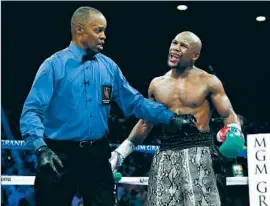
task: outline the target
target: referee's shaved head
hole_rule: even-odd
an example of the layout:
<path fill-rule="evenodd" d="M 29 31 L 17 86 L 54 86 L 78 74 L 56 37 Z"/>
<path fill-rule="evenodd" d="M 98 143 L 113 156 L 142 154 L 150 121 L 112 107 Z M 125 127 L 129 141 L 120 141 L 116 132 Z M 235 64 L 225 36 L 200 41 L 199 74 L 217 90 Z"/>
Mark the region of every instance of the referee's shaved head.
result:
<path fill-rule="evenodd" d="M 92 7 L 79 7 L 74 13 L 71 19 L 71 31 L 72 35 L 74 35 L 76 31 L 76 27 L 78 26 L 82 26 L 84 27 L 90 22 L 92 17 L 95 15 L 102 15 L 102 13 L 98 10 Z"/>

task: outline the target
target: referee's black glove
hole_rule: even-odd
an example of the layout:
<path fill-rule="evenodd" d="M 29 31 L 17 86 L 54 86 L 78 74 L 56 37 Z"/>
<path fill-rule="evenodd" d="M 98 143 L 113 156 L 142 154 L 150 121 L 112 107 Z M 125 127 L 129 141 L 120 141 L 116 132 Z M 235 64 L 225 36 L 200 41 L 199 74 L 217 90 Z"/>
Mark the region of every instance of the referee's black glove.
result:
<path fill-rule="evenodd" d="M 172 125 L 179 129 L 183 129 L 186 130 L 184 129 L 196 128 L 196 121 L 197 121 L 195 117 L 194 116 L 190 114 L 186 114 L 180 115 L 174 114 L 171 119 L 171 125 Z"/>
<path fill-rule="evenodd" d="M 63 168 L 63 165 L 61 161 L 57 155 L 51 150 L 46 146 L 44 146 L 40 148 L 37 150 L 38 168 L 38 171 L 45 170 L 49 169 L 49 170 L 53 171 L 54 175 L 55 173 L 58 178 L 62 177 L 61 176 L 58 170 L 61 168 Z"/>

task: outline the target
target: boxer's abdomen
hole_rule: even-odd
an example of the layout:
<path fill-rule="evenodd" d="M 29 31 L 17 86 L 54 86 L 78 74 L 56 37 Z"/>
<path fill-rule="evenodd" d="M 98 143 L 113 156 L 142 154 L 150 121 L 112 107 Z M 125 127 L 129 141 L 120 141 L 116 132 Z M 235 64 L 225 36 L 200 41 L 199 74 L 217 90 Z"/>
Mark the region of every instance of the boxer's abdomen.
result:
<path fill-rule="evenodd" d="M 181 111 L 178 110 L 177 107 L 173 108 L 169 108 L 170 110 L 175 112 L 178 114 L 192 114 L 197 120 L 196 127 L 201 131 L 209 131 L 209 122 L 212 114 L 210 106 L 207 100 L 205 100 L 205 101 L 200 107 L 196 108 L 181 108 Z M 162 130 L 164 134 L 175 134 L 179 133 L 179 130 L 176 128 L 170 125 L 162 125 Z"/>

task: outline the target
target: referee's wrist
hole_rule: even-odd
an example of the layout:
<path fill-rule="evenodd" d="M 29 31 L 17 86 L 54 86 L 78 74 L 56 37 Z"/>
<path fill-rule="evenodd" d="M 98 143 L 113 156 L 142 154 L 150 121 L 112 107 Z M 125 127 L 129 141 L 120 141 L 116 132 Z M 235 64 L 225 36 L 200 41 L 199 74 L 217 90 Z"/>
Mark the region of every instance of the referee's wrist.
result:
<path fill-rule="evenodd" d="M 45 145 L 43 146 L 42 146 L 36 150 L 36 155 L 40 155 L 43 151 L 47 150 L 49 148 Z"/>

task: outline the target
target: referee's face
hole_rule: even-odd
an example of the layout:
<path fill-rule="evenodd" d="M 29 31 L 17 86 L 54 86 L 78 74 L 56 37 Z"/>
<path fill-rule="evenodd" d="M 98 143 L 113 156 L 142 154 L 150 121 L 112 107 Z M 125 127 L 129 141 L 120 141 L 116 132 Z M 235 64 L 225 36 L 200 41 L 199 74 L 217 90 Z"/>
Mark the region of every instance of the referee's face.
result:
<path fill-rule="evenodd" d="M 103 50 L 103 46 L 105 42 L 106 37 L 105 34 L 105 30 L 107 26 L 107 22 L 105 18 L 102 14 L 96 14 L 91 17 L 91 21 L 84 27 L 81 37 L 81 42 L 85 48 L 85 49 L 90 51 L 91 52 L 98 53 L 102 51 Z"/>

